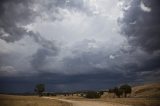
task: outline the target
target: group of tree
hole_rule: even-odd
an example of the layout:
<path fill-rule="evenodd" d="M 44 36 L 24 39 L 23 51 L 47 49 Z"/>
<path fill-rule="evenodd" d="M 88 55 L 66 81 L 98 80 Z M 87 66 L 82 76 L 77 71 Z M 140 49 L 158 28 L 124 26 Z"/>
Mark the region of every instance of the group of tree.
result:
<path fill-rule="evenodd" d="M 126 97 L 127 97 L 127 94 L 130 94 L 132 91 L 131 86 L 130 86 L 126 84 L 121 86 L 119 87 L 120 88 L 116 87 L 112 89 L 109 89 L 109 93 L 114 93 L 118 98 L 119 96 L 119 98 L 123 96 Z M 81 93 L 81 96 L 88 98 L 100 98 L 103 94 L 105 92 L 101 91 L 98 92 L 94 91 L 87 91 L 89 92 Z M 45 90 L 45 85 L 43 84 L 37 84 L 34 90 L 39 96 L 43 96 L 42 95 Z M 69 93 L 64 93 L 65 96 L 69 96 L 71 94 Z M 47 93 L 46 96 L 49 96 L 51 94 Z M 73 92 L 72 95 L 73 97 Z"/>
<path fill-rule="evenodd" d="M 126 84 L 121 86 L 119 87 L 120 88 L 116 87 L 112 89 L 109 89 L 109 93 L 114 93 L 117 97 L 121 98 L 119 97 L 124 96 L 126 99 L 127 95 L 127 94 L 131 94 L 132 90 L 131 86 Z"/>

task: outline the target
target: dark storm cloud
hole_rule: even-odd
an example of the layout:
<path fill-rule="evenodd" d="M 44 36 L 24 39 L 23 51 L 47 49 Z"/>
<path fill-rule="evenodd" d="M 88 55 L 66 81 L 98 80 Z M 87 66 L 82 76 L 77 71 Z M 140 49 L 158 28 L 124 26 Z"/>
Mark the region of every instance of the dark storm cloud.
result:
<path fill-rule="evenodd" d="M 42 15 L 40 11 L 34 11 L 33 9 L 36 4 L 36 1 L 32 0 L 4 0 L 0 1 L 0 39 L 4 40 L 7 42 L 13 42 L 17 41 L 21 39 L 25 36 L 29 36 L 34 39 L 34 41 L 40 45 L 41 47 L 37 52 L 37 53 L 33 55 L 32 64 L 33 68 L 38 67 L 37 64 L 38 62 L 40 67 L 41 66 L 43 62 L 44 59 L 45 61 L 46 56 L 50 55 L 54 55 L 57 54 L 58 48 L 55 46 L 54 41 L 47 40 L 38 33 L 33 32 L 31 31 L 27 31 L 23 26 L 29 25 L 30 24 L 35 21 L 36 17 L 38 17 Z M 5 66 L 9 64 L 4 61 L 8 61 L 10 58 L 3 59 L 2 57 L 0 61 L 1 62 L 1 66 Z M 7 57 L 12 57 L 10 56 L 4 56 Z M 51 5 L 52 7 L 56 5 Z M 57 3 L 58 5 L 60 4 L 58 3 Z M 43 10 L 42 12 L 44 12 Z M 2 72 L 1 73 L 2 75 Z"/>
<path fill-rule="evenodd" d="M 68 91 L 85 90 L 95 90 L 104 89 L 118 85 L 119 83 L 123 83 L 129 81 L 134 81 L 134 79 L 129 78 L 125 78 L 121 73 L 117 73 L 112 72 L 108 73 L 94 73 L 86 74 L 70 75 L 58 74 L 46 73 L 42 73 L 36 76 L 24 77 L 14 77 L 14 79 L 9 77 L 10 78 L 2 77 L 0 79 L 0 86 L 1 84 L 0 91 L 2 92 L 6 91 L 15 92 L 33 92 L 34 88 L 37 83 L 44 83 L 46 86 L 46 90 L 49 91 Z M 7 89 L 7 87 L 12 88 L 14 89 Z"/>
<path fill-rule="evenodd" d="M 34 23 L 37 17 L 43 19 L 44 15 L 44 14 L 51 17 L 51 18 L 55 20 L 52 21 L 59 20 L 59 16 L 62 17 L 59 13 L 59 8 L 65 8 L 71 10 L 71 9 L 80 11 L 83 10 L 84 2 L 81 0 L 76 1 L 72 0 L 68 2 L 66 1 L 68 0 L 52 0 L 54 1 L 38 0 L 1 0 L 0 5 L 0 38 L 8 43 L 9 42 L 13 42 L 21 40 L 24 36 L 29 36 L 34 39 L 34 41 L 40 45 L 41 46 L 37 51 L 32 57 L 33 57 L 31 60 L 31 64 L 34 68 L 39 69 L 37 68 L 38 66 L 41 67 L 43 63 L 44 65 L 45 63 L 45 59 L 49 56 L 53 57 L 53 56 L 57 55 L 58 51 L 58 47 L 54 42 L 56 41 L 51 41 L 46 39 L 41 35 L 39 33 L 31 32 L 33 31 L 28 31 L 24 26 Z M 4 59 L 1 58 L 1 63 L 5 66 L 9 64 L 4 61 L 8 61 L 10 58 L 7 58 L 8 60 Z M 9 57 L 13 57 L 11 56 L 6 56 Z M 53 15 L 50 14 L 53 13 Z"/>
<path fill-rule="evenodd" d="M 140 74 L 147 73 L 155 73 L 155 72 L 159 73 L 160 71 L 159 62 L 160 64 L 160 57 L 158 53 L 156 54 L 150 54 L 139 49 L 134 48 L 134 51 L 132 47 L 128 50 L 124 50 L 123 46 L 122 48 L 108 49 L 104 48 L 105 47 L 95 48 L 88 48 L 88 44 L 92 42 L 87 40 L 80 42 L 79 46 L 76 46 L 76 48 L 82 48 L 80 49 L 71 50 L 74 56 L 72 57 L 66 57 L 61 60 L 62 64 L 60 65 L 60 69 L 56 67 L 53 67 L 49 70 L 44 68 L 45 65 L 48 64 L 47 57 L 57 56 L 55 55 L 57 54 L 47 49 L 41 48 L 43 49 L 39 49 L 35 55 L 33 55 L 33 59 L 31 62 L 34 68 L 45 74 L 49 73 L 49 72 L 53 73 L 55 72 L 72 75 L 82 74 L 87 75 L 91 73 L 106 73 L 116 75 L 116 73 L 120 73 L 123 77 L 137 79 L 141 78 L 141 79 L 145 78 L 150 77 L 150 80 L 154 79 L 155 74 L 149 74 L 145 76 L 139 76 Z M 54 61 L 52 61 L 52 66 L 54 65 Z M 111 54 L 114 58 L 110 58 Z M 84 50 L 85 48 L 85 51 L 81 51 L 81 49 Z M 129 50 L 132 49 L 132 52 Z M 103 51 L 102 52 L 102 48 L 103 48 Z M 107 50 L 109 51 L 104 51 Z"/>
<path fill-rule="evenodd" d="M 160 55 L 157 56 L 155 56 L 148 58 L 150 59 L 145 60 L 143 64 L 140 66 L 139 71 L 153 71 L 151 72 L 155 71 L 153 72 L 157 71 L 155 70 L 159 71 L 160 73 Z M 137 69 L 137 71 L 138 71 L 138 70 Z M 159 70 L 158 70 L 158 69 L 159 69 Z"/>
<path fill-rule="evenodd" d="M 160 30 L 159 32 L 160 24 L 160 9 L 159 4 L 160 6 L 160 1 L 158 0 L 129 0 L 132 2 L 127 2 L 124 4 L 123 13 L 123 17 L 119 19 L 122 34 L 126 36 L 129 42 L 129 43 L 133 48 L 132 52 L 130 54 L 131 57 L 134 51 L 135 53 L 135 59 L 139 61 L 139 62 L 134 63 L 130 63 L 132 60 L 127 64 L 124 67 L 125 70 L 130 70 L 129 73 L 134 74 L 139 78 L 136 80 L 140 79 L 144 81 L 149 79 L 152 80 L 156 81 L 160 80 L 155 76 L 159 75 L 160 69 L 160 56 L 159 52 L 160 48 Z M 145 55 L 138 56 L 138 52 L 135 52 L 136 48 L 140 48 L 142 51 L 144 50 Z M 157 74 L 157 75 L 155 74 L 156 72 Z"/>
<path fill-rule="evenodd" d="M 32 0 L 1 0 L 0 3 L 0 39 L 2 39 L 8 42 L 13 42 L 17 40 L 20 40 L 23 36 L 27 34 L 26 30 L 22 27 L 21 26 L 29 24 L 32 22 L 33 22 L 34 16 L 35 15 L 31 7 L 32 7 Z"/>
<path fill-rule="evenodd" d="M 131 45 L 140 47 L 145 50 L 151 52 L 157 51 L 160 50 L 160 29 L 159 31 L 160 25 L 160 1 L 158 0 L 131 0 L 130 4 L 127 6 L 125 6 L 125 8 L 127 7 L 130 9 L 124 9 L 124 15 L 122 19 L 120 19 L 120 21 L 122 33 L 123 34 L 127 36 L 129 41 Z M 146 7 L 144 8 L 148 8 L 151 10 L 149 11 L 143 10 L 144 6 Z"/>
<path fill-rule="evenodd" d="M 39 34 L 31 31 L 27 31 L 23 26 L 29 25 L 35 21 L 36 17 L 41 17 L 41 18 L 45 17 L 42 15 L 46 14 L 46 15 L 51 17 L 54 21 L 62 17 L 60 16 L 59 18 L 59 8 L 74 9 L 79 11 L 83 10 L 85 5 L 83 1 L 84 0 L 77 0 L 79 1 L 71 0 L 67 2 L 67 0 L 56 0 L 50 1 L 42 0 L 38 1 L 34 0 L 2 0 L 0 3 L 0 39 L 2 39 L 6 41 L 7 42 L 13 42 L 17 41 L 21 39 L 25 36 L 29 36 L 34 39 L 34 41 L 40 45 L 41 47 L 33 56 L 33 58 L 31 62 L 32 66 L 35 67 L 41 66 L 43 64 L 38 65 L 38 63 L 43 63 L 43 62 L 47 56 L 53 56 L 57 54 L 58 49 L 53 42 L 55 42 L 46 39 Z M 33 9 L 36 8 L 36 10 Z M 53 13 L 53 15 L 50 14 Z M 41 61 L 41 62 L 38 61 L 42 60 Z M 36 7 L 37 5 L 37 9 Z"/>
<path fill-rule="evenodd" d="M 79 45 L 78 42 L 74 42 L 73 47 L 66 47 L 67 43 L 63 48 L 64 50 L 60 51 L 60 46 L 56 44 L 56 41 L 48 40 L 48 35 L 42 35 L 37 32 L 28 31 L 23 27 L 30 24 L 36 20 L 36 18 L 42 18 L 39 20 L 46 21 L 42 19 L 48 18 L 50 22 L 55 22 L 55 20 L 61 21 L 64 18 L 62 10 L 65 10 L 71 12 L 82 12 L 88 15 L 92 16 L 92 9 L 88 7 L 88 4 L 84 2 L 86 0 L 5 0 L 1 0 L 0 5 L 0 39 L 5 40 L 5 43 L 12 42 L 13 44 L 17 41 L 21 39 L 25 36 L 29 36 L 38 44 L 38 48 L 36 48 L 35 52 L 26 58 L 20 58 L 21 56 L 17 54 L 16 56 L 12 53 L 6 53 L 0 50 L 0 75 L 1 73 L 0 82 L 0 91 L 20 91 L 24 92 L 28 90 L 33 92 L 34 86 L 38 83 L 43 83 L 47 85 L 50 91 L 55 90 L 70 90 L 93 89 L 101 89 L 114 86 L 121 83 L 128 83 L 135 82 L 141 79 L 142 82 L 149 81 L 158 81 L 159 78 L 157 77 L 160 73 L 160 57 L 159 52 L 154 52 L 160 50 L 159 35 L 159 13 L 158 0 L 143 0 L 144 4 L 149 8 L 151 8 L 151 12 L 144 11 L 140 6 L 141 0 L 132 0 L 130 9 L 124 9 L 124 17 L 120 19 L 120 23 L 122 30 L 122 34 L 126 35 L 131 45 L 126 44 L 119 44 L 117 47 L 114 35 L 112 40 L 107 38 L 110 37 L 104 30 L 106 40 L 104 44 L 99 44 L 98 39 L 90 40 L 79 40 Z M 19 58 L 22 60 L 27 60 L 30 64 L 32 66 L 26 69 L 22 68 L 22 71 L 25 70 L 28 76 L 25 74 L 18 73 L 15 78 L 11 72 L 10 76 L 3 76 L 4 72 L 9 69 L 9 70 L 14 69 L 13 63 L 16 63 Z M 95 28 L 88 29 L 92 31 L 96 29 L 95 33 L 100 34 L 95 38 L 101 37 L 102 32 L 97 29 L 103 29 L 101 26 L 104 20 L 99 23 L 99 21 L 92 25 Z M 56 35 L 52 37 L 68 34 L 64 33 L 60 34 L 52 33 Z M 97 16 L 95 20 L 101 20 L 102 17 Z M 58 26 L 59 30 L 57 32 L 62 30 Z M 73 38 L 69 36 L 73 41 L 75 39 Z M 15 66 L 19 67 L 21 66 L 16 64 Z M 76 36 L 80 38 L 81 36 L 78 35 Z M 59 54 L 61 51 L 63 55 Z M 32 71 L 36 72 L 30 74 Z M 105 26 L 104 29 L 108 29 Z M 86 39 L 90 39 L 91 35 L 90 37 Z"/>

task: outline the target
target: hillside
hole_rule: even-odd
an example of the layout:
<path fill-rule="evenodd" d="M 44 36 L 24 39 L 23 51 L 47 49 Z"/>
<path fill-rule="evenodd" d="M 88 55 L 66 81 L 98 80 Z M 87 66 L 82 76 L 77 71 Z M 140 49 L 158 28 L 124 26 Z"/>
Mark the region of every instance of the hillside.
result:
<path fill-rule="evenodd" d="M 136 97 L 140 98 L 138 97 L 143 98 L 160 98 L 160 83 L 149 83 L 151 84 L 146 84 L 134 86 L 132 87 L 132 91 L 131 95 L 127 95 L 130 97 Z M 116 97 L 114 93 L 111 93 L 105 92 L 103 96 L 102 94 L 102 98 L 112 98 Z"/>
<path fill-rule="evenodd" d="M 160 98 L 160 83 L 153 83 L 151 84 L 146 84 L 138 86 L 136 86 L 132 88 L 132 92 L 131 96 L 136 97 L 147 97 Z"/>

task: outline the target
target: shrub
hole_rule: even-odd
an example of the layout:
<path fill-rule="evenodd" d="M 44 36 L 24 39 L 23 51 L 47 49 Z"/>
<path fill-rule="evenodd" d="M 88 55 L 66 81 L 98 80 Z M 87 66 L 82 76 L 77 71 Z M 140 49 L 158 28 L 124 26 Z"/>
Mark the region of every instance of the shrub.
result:
<path fill-rule="evenodd" d="M 92 98 L 90 99 L 96 98 L 100 98 L 102 96 L 98 93 L 93 91 L 88 91 L 90 92 L 87 92 L 85 97 L 88 98 Z"/>
<path fill-rule="evenodd" d="M 102 91 L 100 91 L 99 94 L 102 95 L 105 93 Z"/>

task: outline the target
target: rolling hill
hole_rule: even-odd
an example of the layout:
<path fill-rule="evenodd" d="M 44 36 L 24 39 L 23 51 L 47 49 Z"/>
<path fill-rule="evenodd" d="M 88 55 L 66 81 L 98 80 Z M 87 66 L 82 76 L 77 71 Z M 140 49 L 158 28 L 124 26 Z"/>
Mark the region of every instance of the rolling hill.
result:
<path fill-rule="evenodd" d="M 150 84 L 146 84 L 138 86 L 132 87 L 132 92 L 131 96 L 134 97 L 147 97 L 152 98 L 150 97 L 155 98 L 160 98 L 160 83 L 152 83 Z"/>

